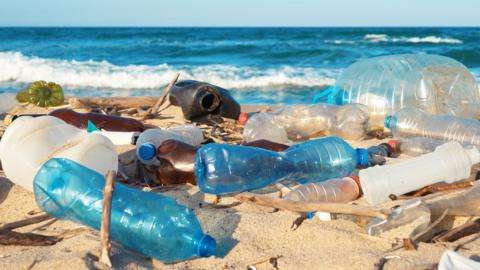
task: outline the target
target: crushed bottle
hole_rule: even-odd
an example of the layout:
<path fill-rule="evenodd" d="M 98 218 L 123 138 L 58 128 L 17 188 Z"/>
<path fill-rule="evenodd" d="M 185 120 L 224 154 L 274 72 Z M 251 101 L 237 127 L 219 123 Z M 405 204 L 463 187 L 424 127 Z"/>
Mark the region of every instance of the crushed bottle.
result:
<path fill-rule="evenodd" d="M 246 141 L 266 139 L 279 143 L 287 144 L 291 140 L 295 141 L 324 136 L 337 136 L 346 139 L 358 140 L 363 138 L 367 135 L 369 117 L 368 110 L 365 106 L 357 104 L 353 104 L 342 106 L 338 106 L 326 104 L 316 104 L 312 105 L 297 105 L 287 106 L 281 109 L 271 112 L 261 112 L 253 115 L 248 119 L 244 128 L 243 135 Z"/>
<path fill-rule="evenodd" d="M 433 115 L 417 109 L 406 108 L 399 111 L 395 115 L 390 115 L 385 118 L 385 126 L 391 130 L 394 137 L 398 139 L 408 139 L 414 137 L 421 137 L 435 140 L 446 141 L 456 141 L 464 145 L 474 145 L 480 148 L 480 121 L 474 119 L 448 115 Z"/>
<path fill-rule="evenodd" d="M 198 257 L 208 257 L 212 255 L 216 247 L 215 239 L 204 233 L 193 211 L 170 198 L 153 192 L 146 192 L 116 183 L 112 196 L 110 233 L 112 240 L 116 241 L 127 247 L 147 256 L 152 257 L 166 263 L 171 263 Z M 79 164 L 67 159 L 49 159 L 39 170 L 34 179 L 34 192 L 37 205 L 50 215 L 59 219 L 68 219 L 99 230 L 101 225 L 102 214 L 103 189 L 105 182 L 104 176 Z"/>
<path fill-rule="evenodd" d="M 294 180 L 301 183 L 316 182 L 338 177 L 344 177 L 350 175 L 357 166 L 369 166 L 369 157 L 366 149 L 355 149 L 338 137 L 327 137 L 313 140 L 292 146 L 282 152 L 275 152 L 251 147 L 220 144 L 211 144 L 203 146 L 197 151 L 195 163 L 195 172 L 197 184 L 202 192 L 216 194 L 223 194 L 257 189 L 279 181 L 287 179 Z"/>
<path fill-rule="evenodd" d="M 372 128 L 383 128 L 383 120 L 386 115 L 392 114 L 405 107 L 417 108 L 433 114 L 447 114 L 478 118 L 480 114 L 478 107 L 480 103 L 480 93 L 474 76 L 463 64 L 451 58 L 439 55 L 417 54 L 402 54 L 383 56 L 360 60 L 349 67 L 340 75 L 335 85 L 320 93 L 314 98 L 314 102 L 322 102 L 340 105 L 354 103 L 365 104 L 369 109 Z"/>

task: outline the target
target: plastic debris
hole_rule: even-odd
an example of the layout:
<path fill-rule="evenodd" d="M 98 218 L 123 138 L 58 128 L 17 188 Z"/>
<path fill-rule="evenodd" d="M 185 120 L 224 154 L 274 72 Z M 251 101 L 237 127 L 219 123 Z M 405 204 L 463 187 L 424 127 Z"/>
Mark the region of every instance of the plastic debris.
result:
<path fill-rule="evenodd" d="M 476 270 L 480 269 L 480 262 L 478 262 L 461 255 L 458 253 L 452 250 L 446 250 L 442 255 L 439 262 L 438 266 L 438 270 Z"/>
<path fill-rule="evenodd" d="M 53 82 L 40 81 L 36 81 L 30 85 L 27 89 L 22 90 L 18 92 L 16 97 L 19 102 L 27 102 L 42 107 L 50 107 L 63 105 L 64 101 L 64 95 L 63 90 L 61 86 Z"/>

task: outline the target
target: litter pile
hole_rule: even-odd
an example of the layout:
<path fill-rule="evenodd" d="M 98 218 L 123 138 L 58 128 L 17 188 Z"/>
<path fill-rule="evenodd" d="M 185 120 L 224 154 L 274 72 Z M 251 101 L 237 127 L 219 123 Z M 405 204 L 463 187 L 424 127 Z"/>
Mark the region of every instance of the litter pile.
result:
<path fill-rule="evenodd" d="M 415 249 L 420 241 L 455 241 L 462 237 L 480 232 L 479 225 L 469 223 L 448 231 L 435 232 L 435 228 L 445 216 L 480 216 L 480 185 L 476 183 L 480 160 L 480 92 L 473 77 L 463 65 L 447 57 L 431 55 L 393 55 L 360 61 L 345 70 L 335 85 L 317 95 L 311 105 L 290 105 L 262 111 L 243 111 L 227 90 L 205 82 L 172 80 L 159 100 L 145 98 L 138 104 L 127 99 L 109 99 L 112 110 L 106 110 L 105 102 L 97 98 L 64 98 L 63 91 L 57 84 L 38 81 L 16 95 L 0 94 L 0 113 L 6 114 L 4 121 L 6 128 L 0 140 L 0 158 L 3 170 L 8 179 L 34 194 L 37 205 L 51 217 L 70 220 L 102 232 L 102 261 L 108 265 L 109 239 L 146 256 L 168 263 L 215 255 L 216 240 L 205 232 L 193 211 L 168 196 L 140 188 L 168 185 L 196 185 L 203 193 L 216 195 L 219 199 L 229 196 L 241 201 L 299 213 L 300 221 L 317 217 L 323 220 L 342 219 L 355 221 L 366 233 L 374 236 L 390 233 L 401 227 L 409 227 L 407 235 L 397 236 L 404 241 L 392 249 Z M 145 119 L 161 119 L 164 105 L 181 107 L 185 122 L 163 128 L 147 125 Z M 447 251 L 440 261 L 440 269 L 452 269 L 462 265 L 479 266 L 451 250 Z M 120 162 L 116 147 L 135 144 L 136 164 L 133 174 Z M 43 114 L 13 114 L 11 109 L 29 103 L 42 107 L 63 106 L 66 99 L 70 104 Z M 381 139 L 392 137 L 383 143 L 365 148 L 353 148 L 347 140 L 366 140 L 376 136 Z M 403 154 L 414 157 L 396 162 L 395 158 Z M 279 198 L 274 194 L 279 187 L 285 194 Z M 109 189 L 109 175 L 117 180 Z M 80 107 L 90 109 L 86 114 L 75 110 Z M 118 116 L 121 112 L 135 117 Z"/>

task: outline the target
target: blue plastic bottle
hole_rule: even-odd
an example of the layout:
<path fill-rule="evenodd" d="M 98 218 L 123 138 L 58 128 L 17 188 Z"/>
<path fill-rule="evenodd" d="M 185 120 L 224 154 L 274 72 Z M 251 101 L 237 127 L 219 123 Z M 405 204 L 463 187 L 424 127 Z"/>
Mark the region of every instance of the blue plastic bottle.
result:
<path fill-rule="evenodd" d="M 112 198 L 111 221 L 111 238 L 127 247 L 137 251 L 147 256 L 155 258 L 166 263 L 171 263 L 196 257 L 207 257 L 212 255 L 216 245 L 215 240 L 208 235 L 204 234 L 196 217 L 191 210 L 168 197 L 135 189 L 116 183 Z M 68 159 L 51 159 L 44 164 L 36 175 L 34 181 L 34 193 L 37 204 L 50 215 L 60 219 L 68 219 L 88 226 L 95 229 L 100 230 L 105 177 Z"/>
<path fill-rule="evenodd" d="M 202 192 L 216 194 L 223 194 L 257 189 L 268 185 L 274 182 L 289 179 L 302 183 L 309 182 L 316 182 L 350 175 L 357 166 L 368 166 L 368 152 L 364 149 L 355 149 L 343 140 L 337 137 L 326 137 L 291 146 L 286 150 L 279 153 L 253 147 L 219 144 L 213 144 L 205 145 L 197 151 L 195 165 L 196 182 Z"/>

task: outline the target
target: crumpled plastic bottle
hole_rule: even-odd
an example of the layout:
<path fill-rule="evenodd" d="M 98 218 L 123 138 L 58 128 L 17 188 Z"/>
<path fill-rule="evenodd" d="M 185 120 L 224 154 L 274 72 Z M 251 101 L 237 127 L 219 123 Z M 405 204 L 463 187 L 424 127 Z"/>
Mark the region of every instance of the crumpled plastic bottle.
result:
<path fill-rule="evenodd" d="M 308 183 L 296 187 L 285 195 L 284 199 L 287 200 L 302 202 L 322 202 L 343 203 L 355 200 L 360 196 L 361 192 L 358 181 L 358 177 L 351 176 L 342 178 L 332 179 L 318 183 Z"/>
<path fill-rule="evenodd" d="M 165 196 L 151 192 L 145 192 L 116 183 L 112 196 L 110 235 L 112 239 L 133 250 L 166 263 L 171 263 L 196 257 L 207 257 L 212 255 L 216 246 L 215 240 L 211 236 L 204 234 L 196 217 L 190 209 Z M 34 189 L 35 199 L 39 207 L 54 217 L 61 219 L 68 219 L 99 230 L 101 225 L 103 200 L 104 176 L 79 164 L 67 159 L 50 159 L 41 167 L 34 180 Z"/>
<path fill-rule="evenodd" d="M 433 115 L 418 109 L 405 108 L 393 115 L 390 115 L 385 118 L 385 126 L 391 130 L 395 138 L 400 139 L 407 139 L 415 137 L 420 137 L 448 142 L 449 141 L 456 141 L 464 145 L 474 145 L 480 148 L 480 122 L 474 119 L 448 115 Z"/>
<path fill-rule="evenodd" d="M 368 129 L 369 116 L 368 110 L 365 106 L 358 104 L 353 104 L 342 106 L 338 106 L 326 104 L 316 104 L 312 105 L 293 105 L 271 112 L 261 112 L 253 115 L 248 120 L 244 128 L 243 136 L 247 142 L 256 140 L 265 139 L 279 143 L 287 144 L 292 140 L 296 141 L 301 140 L 306 140 L 310 138 L 326 136 L 337 136 L 344 139 L 359 140 L 366 136 Z"/>
<path fill-rule="evenodd" d="M 376 57 L 361 60 L 348 67 L 339 77 L 334 86 L 320 93 L 314 98 L 314 102 L 322 102 L 341 105 L 343 104 L 358 103 L 366 105 L 370 111 L 371 124 L 373 128 L 381 128 L 384 117 L 406 107 L 418 108 L 433 114 L 448 114 L 479 118 L 480 114 L 478 107 L 480 103 L 480 93 L 474 76 L 463 64 L 451 58 L 439 55 L 417 54 L 401 54 Z"/>
<path fill-rule="evenodd" d="M 327 137 L 306 142 L 292 146 L 282 152 L 276 152 L 252 147 L 221 144 L 210 144 L 202 147 L 196 152 L 195 168 L 196 182 L 202 192 L 216 194 L 221 194 L 246 191 L 260 188 L 275 182 L 287 179 L 294 180 L 301 183 L 312 182 L 317 182 L 333 178 L 348 176 L 358 166 L 368 166 L 369 162 L 368 152 L 364 149 L 355 149 L 338 137 Z"/>

